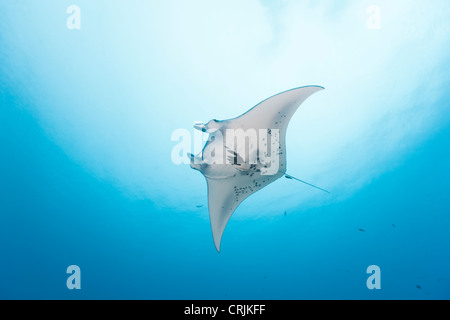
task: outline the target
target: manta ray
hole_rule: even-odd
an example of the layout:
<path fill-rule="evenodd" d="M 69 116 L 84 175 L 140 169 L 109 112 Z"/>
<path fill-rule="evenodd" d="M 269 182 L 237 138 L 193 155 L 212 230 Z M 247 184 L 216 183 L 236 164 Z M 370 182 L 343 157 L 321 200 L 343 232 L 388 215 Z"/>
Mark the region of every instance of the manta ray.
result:
<path fill-rule="evenodd" d="M 196 156 L 189 154 L 191 168 L 199 171 L 206 177 L 208 192 L 208 205 L 213 238 L 216 249 L 220 252 L 221 239 L 228 221 L 238 206 L 248 197 L 283 176 L 289 179 L 294 179 L 304 183 L 306 182 L 286 174 L 286 152 L 285 143 L 287 127 L 291 118 L 302 103 L 313 94 L 325 88 L 319 86 L 306 86 L 289 90 L 275 95 L 261 102 L 243 114 L 235 118 L 221 121 L 214 119 L 205 124 L 201 123 L 195 123 L 194 128 L 209 134 L 208 139 L 201 152 Z M 319 189 L 315 185 L 307 184 Z"/>

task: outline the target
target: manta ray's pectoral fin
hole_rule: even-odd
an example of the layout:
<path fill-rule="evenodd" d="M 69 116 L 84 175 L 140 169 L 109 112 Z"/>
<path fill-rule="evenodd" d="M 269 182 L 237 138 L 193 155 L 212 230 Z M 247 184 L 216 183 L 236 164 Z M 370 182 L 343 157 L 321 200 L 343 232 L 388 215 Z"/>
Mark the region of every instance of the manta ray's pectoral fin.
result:
<path fill-rule="evenodd" d="M 263 176 L 256 174 L 252 177 L 250 179 L 248 175 L 237 175 L 228 179 L 217 179 L 207 178 L 208 190 L 208 201 L 210 217 L 211 227 L 215 246 L 218 252 L 220 252 L 220 246 L 223 233 L 230 218 L 238 206 L 249 196 L 281 177 L 282 175 L 278 174 L 270 176 Z"/>
<path fill-rule="evenodd" d="M 223 233 L 228 222 L 234 211 L 245 198 L 252 193 L 245 194 L 240 191 L 241 180 L 237 178 L 233 179 L 207 179 L 208 189 L 208 201 L 212 234 L 215 246 L 218 252 L 220 252 L 220 246 Z"/>

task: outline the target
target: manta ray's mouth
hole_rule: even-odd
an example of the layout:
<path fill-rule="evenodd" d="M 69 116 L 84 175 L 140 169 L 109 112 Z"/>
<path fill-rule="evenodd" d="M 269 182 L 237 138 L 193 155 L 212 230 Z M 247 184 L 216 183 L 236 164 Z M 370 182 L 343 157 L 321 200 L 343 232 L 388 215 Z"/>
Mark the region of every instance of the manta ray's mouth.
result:
<path fill-rule="evenodd" d="M 192 169 L 196 170 L 201 171 L 201 163 L 199 163 L 199 161 L 192 153 L 188 153 L 187 155 L 190 160 L 190 165 Z"/>

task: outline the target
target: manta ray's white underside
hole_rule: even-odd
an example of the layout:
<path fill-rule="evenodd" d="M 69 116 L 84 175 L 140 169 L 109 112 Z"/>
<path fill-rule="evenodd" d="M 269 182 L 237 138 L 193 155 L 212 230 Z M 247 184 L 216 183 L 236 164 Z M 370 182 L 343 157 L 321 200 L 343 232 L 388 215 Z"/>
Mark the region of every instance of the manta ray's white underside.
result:
<path fill-rule="evenodd" d="M 300 105 L 312 94 L 324 88 L 319 86 L 307 86 L 286 91 L 266 99 L 242 115 L 236 118 L 222 121 L 212 120 L 206 124 L 196 124 L 195 128 L 209 133 L 209 138 L 201 153 L 196 156 L 190 155 L 192 168 L 200 171 L 207 179 L 209 212 L 213 237 L 216 249 L 220 252 L 221 239 L 225 228 L 231 216 L 241 202 L 254 193 L 286 174 L 286 157 L 285 142 L 287 127 L 291 118 Z"/>

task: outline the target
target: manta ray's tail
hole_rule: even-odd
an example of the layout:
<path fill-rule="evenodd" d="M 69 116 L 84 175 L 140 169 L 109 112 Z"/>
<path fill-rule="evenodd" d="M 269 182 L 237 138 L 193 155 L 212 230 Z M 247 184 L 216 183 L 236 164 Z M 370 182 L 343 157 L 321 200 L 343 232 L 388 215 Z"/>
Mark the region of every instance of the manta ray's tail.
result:
<path fill-rule="evenodd" d="M 291 179 L 296 180 L 310 186 L 325 192 L 327 193 L 331 193 L 330 192 L 326 190 L 309 183 L 294 177 L 288 174 L 285 174 L 285 176 L 287 179 Z"/>

